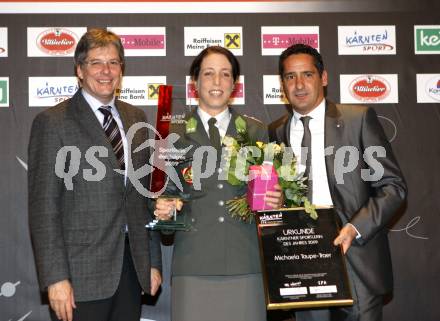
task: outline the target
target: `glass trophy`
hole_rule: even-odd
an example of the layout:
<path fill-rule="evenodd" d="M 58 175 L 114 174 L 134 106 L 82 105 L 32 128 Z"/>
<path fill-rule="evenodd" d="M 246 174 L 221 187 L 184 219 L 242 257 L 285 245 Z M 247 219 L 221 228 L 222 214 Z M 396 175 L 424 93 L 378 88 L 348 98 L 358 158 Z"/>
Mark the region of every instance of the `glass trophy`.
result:
<path fill-rule="evenodd" d="M 191 183 L 191 169 L 192 157 L 186 155 L 185 148 L 178 145 L 174 145 L 179 138 L 176 133 L 172 133 L 172 129 L 173 125 L 180 126 L 185 126 L 185 115 L 191 107 L 191 97 L 187 98 L 187 90 L 186 86 L 179 86 L 159 85 L 158 107 L 156 119 L 156 126 L 155 153 L 153 156 L 153 165 L 155 168 L 150 177 L 150 190 L 155 193 L 162 192 L 158 198 L 173 199 L 178 199 L 184 202 L 184 208 L 186 202 L 201 196 L 201 193 L 193 190 Z M 151 230 L 182 231 L 194 230 L 187 220 L 184 209 L 178 213 L 175 208 L 169 220 L 154 220 L 145 227 Z"/>

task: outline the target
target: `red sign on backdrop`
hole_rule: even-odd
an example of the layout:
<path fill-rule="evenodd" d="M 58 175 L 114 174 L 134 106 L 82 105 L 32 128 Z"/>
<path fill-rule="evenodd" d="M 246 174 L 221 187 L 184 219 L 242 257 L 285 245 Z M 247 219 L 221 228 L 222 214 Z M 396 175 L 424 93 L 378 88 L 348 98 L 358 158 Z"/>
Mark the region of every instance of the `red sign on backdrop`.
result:
<path fill-rule="evenodd" d="M 354 79 L 350 85 L 350 91 L 353 97 L 360 100 L 365 102 L 378 101 L 385 99 L 389 95 L 390 91 L 390 85 L 385 78 L 381 77 L 377 75 L 374 76 L 370 75 L 366 75 Z"/>
<path fill-rule="evenodd" d="M 66 29 L 48 29 L 40 34 L 37 39 L 37 46 L 44 52 L 48 54 L 55 55 L 65 55 L 73 52 L 75 48 L 77 43 L 73 33 Z"/>

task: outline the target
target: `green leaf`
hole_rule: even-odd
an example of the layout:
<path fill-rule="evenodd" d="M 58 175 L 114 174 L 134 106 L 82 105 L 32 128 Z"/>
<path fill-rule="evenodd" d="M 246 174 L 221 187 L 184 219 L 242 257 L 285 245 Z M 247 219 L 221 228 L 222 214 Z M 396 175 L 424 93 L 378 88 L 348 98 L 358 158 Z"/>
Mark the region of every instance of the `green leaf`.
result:
<path fill-rule="evenodd" d="M 197 120 L 193 117 L 191 117 L 191 118 L 187 120 L 186 125 L 186 134 L 193 133 L 196 131 L 197 125 Z"/>
<path fill-rule="evenodd" d="M 238 133 L 246 133 L 246 123 L 244 119 L 240 116 L 238 116 L 235 120 L 235 126 Z"/>
<path fill-rule="evenodd" d="M 287 199 L 292 200 L 294 199 L 296 195 L 295 194 L 291 189 L 285 189 L 284 193 Z"/>
<path fill-rule="evenodd" d="M 229 184 L 236 186 L 243 185 L 244 185 L 244 182 L 238 179 L 235 174 L 236 165 L 237 159 L 236 157 L 232 157 L 230 162 L 230 166 L 228 172 L 228 177 L 227 179 Z"/>
<path fill-rule="evenodd" d="M 304 204 L 305 212 L 308 213 L 311 218 L 315 220 L 318 219 L 318 215 L 317 214 L 315 205 L 311 204 L 309 200 L 306 198 L 304 198 Z"/>
<path fill-rule="evenodd" d="M 254 214 L 250 209 L 247 203 L 246 194 L 239 197 L 235 197 L 234 199 L 230 200 L 227 201 L 226 204 L 230 213 L 233 218 L 236 218 L 244 222 L 248 223 L 252 223 L 254 219 Z"/>

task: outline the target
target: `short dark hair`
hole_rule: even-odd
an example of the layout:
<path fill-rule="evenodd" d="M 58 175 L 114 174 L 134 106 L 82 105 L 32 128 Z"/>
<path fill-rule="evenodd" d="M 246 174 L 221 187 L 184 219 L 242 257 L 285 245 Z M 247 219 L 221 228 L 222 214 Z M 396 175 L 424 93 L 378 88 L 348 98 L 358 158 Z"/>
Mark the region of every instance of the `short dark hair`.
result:
<path fill-rule="evenodd" d="M 232 73 L 234 82 L 239 78 L 240 74 L 240 67 L 239 63 L 237 59 L 232 52 L 225 48 L 220 46 L 209 46 L 200 52 L 197 57 L 193 61 L 189 71 L 191 79 L 198 80 L 199 75 L 202 62 L 204 58 L 210 54 L 214 53 L 223 55 L 227 58 L 231 65 L 232 69 Z"/>
<path fill-rule="evenodd" d="M 81 38 L 78 43 L 75 50 L 74 57 L 74 62 L 75 74 L 77 77 L 77 67 L 83 65 L 87 57 L 88 53 L 91 49 L 105 47 L 109 45 L 114 45 L 118 51 L 119 59 L 121 63 L 122 73 L 125 69 L 125 63 L 124 48 L 119 37 L 114 33 L 105 29 L 101 28 L 92 28 L 87 31 Z"/>
<path fill-rule="evenodd" d="M 320 53 L 314 48 L 308 45 L 302 44 L 294 44 L 286 49 L 282 52 L 279 58 L 279 74 L 282 80 L 283 79 L 284 73 L 284 62 L 289 56 L 299 54 L 306 54 L 312 56 L 314 61 L 314 65 L 317 69 L 321 78 L 324 70 L 324 65 L 322 57 Z"/>

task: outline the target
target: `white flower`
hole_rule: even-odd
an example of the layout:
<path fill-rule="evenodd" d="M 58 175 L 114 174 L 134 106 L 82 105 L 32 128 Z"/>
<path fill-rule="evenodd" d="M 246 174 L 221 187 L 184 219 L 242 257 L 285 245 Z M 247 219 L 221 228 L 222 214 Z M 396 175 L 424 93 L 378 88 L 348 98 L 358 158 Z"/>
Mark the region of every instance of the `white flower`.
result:
<path fill-rule="evenodd" d="M 229 136 L 225 136 L 223 139 L 222 144 L 225 146 L 230 148 L 237 144 L 236 140 L 233 138 Z"/>

